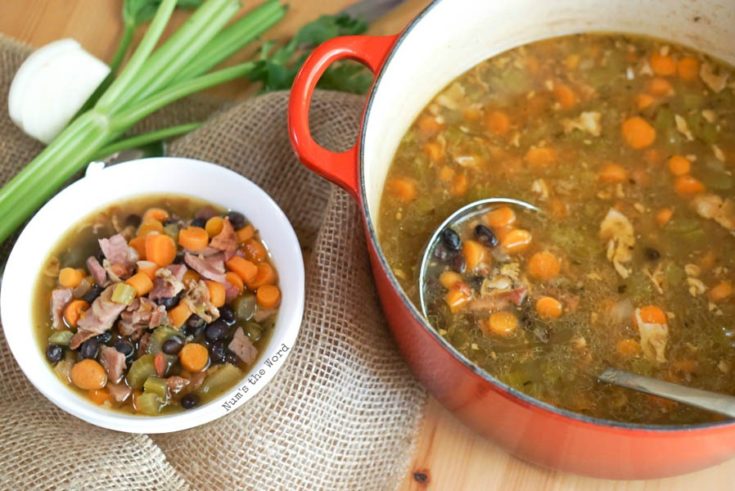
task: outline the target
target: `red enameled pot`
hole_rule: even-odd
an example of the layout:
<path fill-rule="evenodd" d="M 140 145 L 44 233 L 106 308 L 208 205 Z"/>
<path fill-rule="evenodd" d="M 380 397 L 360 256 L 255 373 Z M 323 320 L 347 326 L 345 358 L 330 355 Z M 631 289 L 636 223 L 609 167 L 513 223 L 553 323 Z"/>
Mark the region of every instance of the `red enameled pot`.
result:
<path fill-rule="evenodd" d="M 293 146 L 304 165 L 347 190 L 360 204 L 375 279 L 382 305 L 399 348 L 417 377 L 438 400 L 469 426 L 521 458 L 546 467 L 605 478 L 632 479 L 661 477 L 689 472 L 722 462 L 735 454 L 735 423 L 729 421 L 691 426 L 659 427 L 615 423 L 591 418 L 554 407 L 513 390 L 470 363 L 427 324 L 399 286 L 381 250 L 376 231 L 379 203 L 385 177 L 399 142 L 415 117 L 435 94 L 460 74 L 483 60 L 514 47 L 542 39 L 579 32 L 618 32 L 653 36 L 684 44 L 735 65 L 735 2 L 731 0 L 594 0 L 516 1 L 437 0 L 398 36 L 336 38 L 315 49 L 295 81 L 289 105 L 289 129 Z M 331 63 L 345 58 L 361 61 L 377 75 L 362 120 L 360 137 L 353 148 L 336 154 L 318 145 L 309 133 L 309 106 L 318 79 Z"/>

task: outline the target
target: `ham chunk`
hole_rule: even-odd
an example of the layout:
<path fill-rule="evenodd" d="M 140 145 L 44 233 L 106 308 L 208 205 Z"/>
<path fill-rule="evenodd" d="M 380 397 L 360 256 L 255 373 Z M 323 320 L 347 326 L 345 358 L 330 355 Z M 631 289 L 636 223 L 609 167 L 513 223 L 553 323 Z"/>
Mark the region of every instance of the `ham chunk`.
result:
<path fill-rule="evenodd" d="M 156 277 L 153 288 L 149 295 L 150 300 L 154 301 L 165 298 L 170 298 L 174 297 L 184 290 L 183 278 L 187 270 L 186 266 L 182 264 L 174 264 L 160 269 L 156 273 Z"/>
<path fill-rule="evenodd" d="M 107 287 L 93 303 L 84 316 L 78 321 L 78 331 L 72 338 L 70 342 L 70 347 L 75 350 L 84 340 L 109 330 L 127 306 L 123 304 L 116 303 L 111 300 L 114 284 Z"/>
<path fill-rule="evenodd" d="M 131 269 L 137 260 L 137 254 L 134 249 L 130 248 L 125 238 L 120 234 L 116 234 L 108 238 L 99 239 L 99 245 L 106 259 L 110 261 L 111 264 L 115 264 L 123 266 L 127 269 Z"/>
<path fill-rule="evenodd" d="M 145 329 L 152 329 L 157 327 L 167 321 L 167 313 L 164 306 L 159 306 L 144 296 L 133 301 L 121 314 L 118 326 L 118 331 L 125 336 L 129 336 L 135 340 L 139 339 Z"/>
<path fill-rule="evenodd" d="M 205 257 L 198 256 L 190 253 L 185 253 L 185 263 L 204 278 L 224 284 L 225 282 L 225 274 L 224 255 L 220 253 Z"/>
<path fill-rule="evenodd" d="M 225 218 L 223 222 L 223 227 L 220 233 L 214 237 L 212 239 L 209 246 L 224 253 L 225 257 L 231 258 L 238 246 L 238 240 L 235 232 L 228 218 Z"/>
<path fill-rule="evenodd" d="M 228 347 L 240 360 L 249 365 L 253 363 L 257 357 L 257 350 L 243 330 L 238 328 L 235 333 L 232 340 L 229 344 Z"/>
<path fill-rule="evenodd" d="M 108 383 L 107 388 L 110 394 L 115 401 L 119 403 L 125 402 L 129 398 L 132 393 L 132 389 L 124 383 Z"/>
<path fill-rule="evenodd" d="M 52 325 L 53 329 L 58 329 L 63 327 L 63 311 L 67 304 L 72 300 L 73 294 L 71 289 L 65 288 L 57 288 L 52 291 L 51 296 L 51 303 Z"/>
<path fill-rule="evenodd" d="M 105 286 L 107 283 L 107 273 L 104 267 L 100 263 L 98 259 L 94 256 L 89 256 L 86 261 L 86 265 L 89 272 L 92 276 L 96 284 L 100 286 Z"/>
<path fill-rule="evenodd" d="M 118 383 L 122 379 L 126 366 L 125 356 L 114 348 L 103 345 L 100 351 L 100 361 L 108 375 L 108 379 L 114 383 Z"/>

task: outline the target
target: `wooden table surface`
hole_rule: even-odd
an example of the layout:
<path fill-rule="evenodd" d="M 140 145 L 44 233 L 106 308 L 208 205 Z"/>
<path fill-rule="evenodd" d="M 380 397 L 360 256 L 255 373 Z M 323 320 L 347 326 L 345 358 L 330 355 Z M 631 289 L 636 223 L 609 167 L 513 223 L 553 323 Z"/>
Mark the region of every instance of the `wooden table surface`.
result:
<path fill-rule="evenodd" d="M 655 490 L 678 491 L 735 489 L 735 459 L 700 472 L 674 478 L 645 481 L 604 481 L 544 470 L 515 459 L 491 443 L 475 435 L 461 424 L 435 401 L 431 400 L 427 408 L 412 463 L 401 489 L 470 490 L 484 489 L 515 490 L 527 489 L 538 490 Z M 109 59 L 115 48 L 120 29 L 120 0 L 0 0 L 0 32 L 35 46 L 41 45 L 62 37 L 72 36 L 82 43 L 89 51 L 103 59 Z M 268 35 L 284 39 L 304 23 L 324 13 L 333 13 L 350 4 L 353 0 L 292 0 L 287 18 Z M 377 33 L 390 33 L 398 31 L 427 4 L 430 0 L 408 0 L 405 4 L 374 25 L 371 30 Z M 234 84 L 218 91 L 219 95 L 230 98 L 241 97 L 248 87 Z M 180 22 L 184 15 L 177 15 L 176 22 Z"/>

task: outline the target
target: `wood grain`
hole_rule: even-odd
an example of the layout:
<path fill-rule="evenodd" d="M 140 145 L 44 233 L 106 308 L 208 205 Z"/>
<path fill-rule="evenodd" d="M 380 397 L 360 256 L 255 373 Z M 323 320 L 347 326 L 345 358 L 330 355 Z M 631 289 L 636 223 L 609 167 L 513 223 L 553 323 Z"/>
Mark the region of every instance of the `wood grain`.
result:
<path fill-rule="evenodd" d="M 533 466 L 512 457 L 491 443 L 473 434 L 433 400 L 428 405 L 410 471 L 401 486 L 401 490 L 466 490 L 489 489 L 514 490 L 584 490 L 653 491 L 730 490 L 735 489 L 735 460 L 700 472 L 674 478 L 648 481 L 604 481 L 550 471 Z M 0 32 L 35 46 L 63 37 L 72 36 L 78 40 L 91 52 L 104 59 L 109 59 L 115 49 L 117 38 L 121 31 L 119 18 L 120 0 L 0 0 Z M 271 39 L 284 39 L 295 32 L 300 25 L 323 14 L 336 12 L 350 4 L 352 0 L 292 0 L 287 18 L 267 35 Z M 430 0 L 408 0 L 405 4 L 372 27 L 371 32 L 380 34 L 397 32 L 427 4 Z M 245 82 L 229 85 L 216 93 L 223 97 L 238 98 L 249 92 Z M 186 15 L 176 14 L 174 25 L 180 24 Z M 258 2 L 249 2 L 245 10 Z M 246 51 L 240 58 L 248 56 Z"/>

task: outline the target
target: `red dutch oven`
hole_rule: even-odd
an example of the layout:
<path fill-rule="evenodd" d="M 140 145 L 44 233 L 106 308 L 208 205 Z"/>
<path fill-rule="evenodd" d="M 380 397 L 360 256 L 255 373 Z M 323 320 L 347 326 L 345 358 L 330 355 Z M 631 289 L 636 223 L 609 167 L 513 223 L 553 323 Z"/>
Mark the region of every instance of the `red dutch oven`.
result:
<path fill-rule="evenodd" d="M 382 305 L 399 348 L 417 377 L 443 405 L 470 427 L 499 444 L 518 457 L 546 467 L 604 478 L 631 479 L 662 477 L 689 472 L 724 461 L 735 454 L 735 423 L 730 421 L 686 426 L 659 427 L 619 423 L 591 418 L 551 406 L 512 389 L 471 363 L 432 329 L 399 286 L 384 255 L 376 233 L 380 199 L 385 177 L 399 142 L 418 113 L 447 84 L 480 61 L 517 46 L 542 39 L 579 32 L 616 32 L 654 36 L 674 41 L 735 64 L 735 2 L 731 0 L 560 0 L 541 2 L 536 0 L 492 1 L 462 0 L 437 0 L 397 36 L 360 36 L 336 38 L 317 48 L 304 65 L 293 86 L 289 108 L 289 128 L 292 144 L 304 165 L 347 190 L 361 207 L 372 267 Z M 314 142 L 309 130 L 309 111 L 312 95 L 319 78 L 330 64 L 341 59 L 357 59 L 377 75 L 363 115 L 360 135 L 354 147 L 342 153 L 331 152 Z"/>

